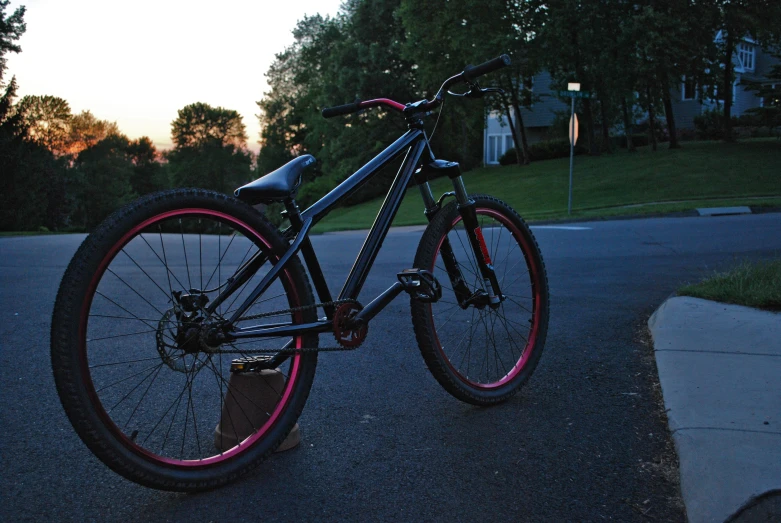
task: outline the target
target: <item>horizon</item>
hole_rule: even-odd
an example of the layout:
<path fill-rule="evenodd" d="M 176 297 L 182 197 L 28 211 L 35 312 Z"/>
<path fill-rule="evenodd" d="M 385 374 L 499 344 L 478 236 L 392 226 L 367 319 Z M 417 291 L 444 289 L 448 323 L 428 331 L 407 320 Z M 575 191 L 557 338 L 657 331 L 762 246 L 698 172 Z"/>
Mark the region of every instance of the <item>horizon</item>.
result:
<path fill-rule="evenodd" d="M 7 80 L 15 76 L 19 86 L 17 100 L 26 95 L 51 95 L 67 100 L 73 115 L 88 109 L 96 118 L 117 123 L 120 131 L 131 139 L 148 136 L 160 151 L 173 148 L 170 130 L 178 111 L 187 105 L 200 102 L 238 111 L 246 128 L 248 148 L 257 154 L 260 129 L 257 103 L 268 89 L 265 74 L 277 55 L 294 42 L 292 32 L 298 21 L 308 15 L 336 16 L 341 0 L 294 0 L 285 4 L 286 9 L 280 10 L 233 0 L 224 0 L 216 12 L 211 3 L 202 0 L 189 2 L 140 0 L 132 4 L 113 4 L 91 0 L 71 0 L 67 6 L 55 0 L 12 0 L 5 13 L 8 17 L 20 6 L 26 6 L 25 21 L 27 29 L 19 41 L 23 52 L 8 55 Z"/>

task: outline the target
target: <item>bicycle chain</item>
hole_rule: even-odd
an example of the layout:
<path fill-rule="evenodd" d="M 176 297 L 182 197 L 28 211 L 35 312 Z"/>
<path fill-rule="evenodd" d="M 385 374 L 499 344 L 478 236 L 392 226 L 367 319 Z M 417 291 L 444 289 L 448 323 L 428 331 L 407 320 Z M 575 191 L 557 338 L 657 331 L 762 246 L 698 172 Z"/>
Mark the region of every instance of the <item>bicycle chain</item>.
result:
<path fill-rule="evenodd" d="M 355 304 L 360 306 L 359 301 L 352 299 L 343 299 L 329 302 L 319 303 L 263 313 L 241 317 L 238 321 L 245 321 L 290 314 L 320 307 L 325 308 L 331 306 L 337 307 L 343 304 Z M 282 349 L 250 349 L 238 351 L 241 354 L 294 354 L 312 352 L 323 352 L 346 351 L 354 350 L 358 347 L 349 347 L 339 346 L 337 347 L 309 347 Z M 222 354 L 236 354 L 237 350 L 226 351 L 218 350 L 213 353 Z"/>

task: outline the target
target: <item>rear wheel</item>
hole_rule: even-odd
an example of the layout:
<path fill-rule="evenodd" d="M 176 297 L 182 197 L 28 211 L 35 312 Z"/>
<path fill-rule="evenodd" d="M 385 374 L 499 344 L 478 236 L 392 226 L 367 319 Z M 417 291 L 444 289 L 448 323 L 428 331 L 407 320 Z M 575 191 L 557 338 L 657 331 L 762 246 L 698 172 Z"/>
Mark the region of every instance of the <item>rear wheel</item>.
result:
<path fill-rule="evenodd" d="M 52 362 L 58 393 L 69 419 L 84 442 L 109 467 L 135 482 L 158 489 L 189 491 L 217 487 L 250 470 L 277 448 L 295 423 L 309 394 L 318 355 L 313 352 L 293 355 L 282 361 L 273 380 L 255 380 L 263 400 L 245 388 L 231 386 L 231 361 L 264 350 L 273 353 L 284 347 L 316 347 L 317 336 L 253 339 L 220 344 L 208 342 L 207 329 L 230 317 L 287 247 L 275 228 L 258 212 L 238 200 L 209 191 L 182 189 L 152 195 L 133 203 L 112 215 L 81 245 L 65 273 L 56 300 L 52 324 Z M 313 304 L 312 292 L 299 261 L 294 259 L 244 316 Z M 209 307 L 241 265 L 260 252 L 269 260 L 237 291 L 211 311 Z M 239 321 L 238 326 L 291 320 L 297 324 L 317 319 L 314 308 L 276 317 Z M 225 441 L 224 433 L 238 434 L 235 441 Z M 233 408 L 222 408 L 228 400 Z"/>
<path fill-rule="evenodd" d="M 455 201 L 443 207 L 428 226 L 421 240 L 415 259 L 415 267 L 432 271 L 443 287 L 443 298 L 434 304 L 411 300 L 413 325 L 420 349 L 429 369 L 437 380 L 450 394 L 463 401 L 478 405 L 488 405 L 503 401 L 515 394 L 532 374 L 542 354 L 548 323 L 548 289 L 545 268 L 537 243 L 528 227 L 516 212 L 502 201 L 489 196 L 473 196 L 477 218 L 504 298 L 498 307 L 469 305 L 464 308 L 458 303 L 441 252 L 449 244 L 470 293 L 486 290 Z"/>

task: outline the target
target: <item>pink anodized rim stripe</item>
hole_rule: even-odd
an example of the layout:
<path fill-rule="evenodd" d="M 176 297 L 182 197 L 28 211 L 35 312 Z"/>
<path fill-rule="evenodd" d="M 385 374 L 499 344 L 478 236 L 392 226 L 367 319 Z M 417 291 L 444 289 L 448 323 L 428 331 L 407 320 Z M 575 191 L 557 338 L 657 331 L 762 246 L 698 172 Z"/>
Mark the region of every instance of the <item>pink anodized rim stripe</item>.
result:
<path fill-rule="evenodd" d="M 534 292 L 534 320 L 528 340 L 520 359 L 516 362 L 511 371 L 499 381 L 487 384 L 475 382 L 466 378 L 454 367 L 445 353 L 435 328 L 435 335 L 436 347 L 444 360 L 453 373 L 462 381 L 472 387 L 485 390 L 491 390 L 499 388 L 514 379 L 525 367 L 530 357 L 537 338 L 541 316 L 537 313 L 541 305 L 540 292 Z M 509 229 L 513 236 L 522 246 L 522 256 L 530 250 L 529 243 L 517 227 L 500 213 L 490 208 L 475 208 L 476 213 L 491 216 Z M 532 285 L 538 288 L 538 269 L 532 260 L 527 259 L 527 265 L 529 266 L 532 279 Z M 457 216 L 450 225 L 449 233 L 461 220 L 461 216 Z M 439 253 L 446 234 L 439 241 L 435 252 Z M 432 304 L 429 304 L 429 313 L 433 323 L 433 313 Z M 436 263 L 436 258 L 430 269 L 433 273 Z"/>
<path fill-rule="evenodd" d="M 111 432 L 130 450 L 154 461 L 180 467 L 198 468 L 217 464 L 233 458 L 254 444 L 270 430 L 281 415 L 287 405 L 299 375 L 300 355 L 291 356 L 292 363 L 285 392 L 274 411 L 261 430 L 252 435 L 233 448 L 218 455 L 199 460 L 178 460 L 157 455 L 135 444 L 119 429 L 104 409 L 98 398 L 90 376 L 86 350 L 86 340 L 87 320 L 95 290 L 106 269 L 116 255 L 137 233 L 153 223 L 177 216 L 196 214 L 213 216 L 230 222 L 245 234 L 251 234 L 269 250 L 272 246 L 251 227 L 242 221 L 222 212 L 200 208 L 186 208 L 162 213 L 146 220 L 124 235 L 109 252 L 99 266 L 88 288 L 82 308 L 81 321 L 79 329 L 80 361 L 85 386 L 95 409 Z M 297 304 L 299 300 L 295 287 L 292 283 L 289 272 L 285 270 L 291 293 Z M 296 347 L 301 349 L 302 339 L 299 335 L 296 342 Z"/>

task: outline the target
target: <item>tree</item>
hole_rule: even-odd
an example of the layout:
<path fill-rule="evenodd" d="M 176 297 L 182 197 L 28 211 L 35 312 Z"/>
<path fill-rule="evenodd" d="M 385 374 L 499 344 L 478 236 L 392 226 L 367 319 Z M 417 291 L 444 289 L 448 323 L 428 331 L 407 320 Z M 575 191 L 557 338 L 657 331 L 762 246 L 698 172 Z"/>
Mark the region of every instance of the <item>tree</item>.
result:
<path fill-rule="evenodd" d="M 309 203 L 329 190 L 382 150 L 404 131 L 407 123 L 397 115 L 390 115 L 381 109 L 374 109 L 340 118 L 324 119 L 320 113 L 322 108 L 361 99 L 385 97 L 405 102 L 416 99 L 413 64 L 402 56 L 401 50 L 406 37 L 403 28 L 395 19 L 400 0 L 351 0 L 344 3 L 336 18 L 307 17 L 300 21 L 294 31 L 295 43 L 278 55 L 267 75 L 271 89 L 259 103 L 262 134 L 258 166 L 261 174 L 277 167 L 286 159 L 307 152 L 318 158 L 320 169 L 307 173 L 307 180 L 298 196 L 303 204 Z M 385 182 L 394 174 L 390 168 L 374 180 L 378 183 L 367 184 L 352 201 L 380 194 L 385 190 Z"/>
<path fill-rule="evenodd" d="M 29 139 L 47 148 L 55 154 L 65 154 L 68 145 L 70 132 L 71 112 L 69 105 L 64 99 L 48 95 L 40 96 L 28 96 L 22 98 L 16 106 L 15 109 L 20 115 Z"/>
<path fill-rule="evenodd" d="M 133 172 L 130 182 L 134 193 L 140 196 L 156 191 L 161 190 L 168 187 L 167 173 L 166 170 L 160 161 L 160 155 L 149 137 L 143 136 L 137 140 L 130 142 L 127 149 L 127 152 L 133 165 Z"/>
<path fill-rule="evenodd" d="M 124 135 L 114 133 L 81 151 L 78 155 L 74 164 L 76 183 L 77 204 L 74 221 L 90 231 L 112 212 L 131 199 L 133 195 L 130 181 L 133 175 L 133 164 L 128 151 L 130 143 Z"/>
<path fill-rule="evenodd" d="M 206 188 L 230 194 L 237 187 L 250 180 L 252 158 L 246 147 L 246 132 L 241 116 L 235 111 L 219 107 L 215 108 L 203 103 L 194 103 L 178 111 L 178 118 L 172 122 L 172 137 L 175 147 L 166 154 L 172 182 L 175 186 L 193 186 Z"/>
<path fill-rule="evenodd" d="M 404 52 L 418 67 L 416 72 L 421 85 L 429 85 L 435 88 L 446 78 L 459 71 L 467 64 L 477 64 L 505 53 L 510 55 L 513 65 L 479 81 L 483 84 L 502 87 L 506 94 L 485 98 L 488 110 L 496 110 L 508 121 L 515 146 L 518 163 L 528 163 L 529 159 L 521 109 L 531 105 L 529 85 L 531 77 L 538 71 L 533 42 L 537 34 L 533 27 L 537 22 L 536 4 L 532 2 L 520 2 L 509 0 L 465 0 L 457 2 L 442 0 L 427 3 L 427 9 L 421 10 L 418 3 L 411 0 L 402 0 L 399 15 L 407 32 L 407 39 Z M 483 120 L 474 120 L 470 117 L 481 104 L 470 101 L 462 104 L 450 99 L 447 111 L 462 127 L 462 157 L 466 157 L 466 148 L 480 148 Z M 473 137 L 467 142 L 468 134 Z"/>
<path fill-rule="evenodd" d="M 176 148 L 197 148 L 209 144 L 224 146 L 231 145 L 237 149 L 245 147 L 247 139 L 245 126 L 238 112 L 220 107 L 213 108 L 207 104 L 199 102 L 189 105 L 178 111 L 178 118 L 172 122 L 172 138 Z"/>
<path fill-rule="evenodd" d="M 21 52 L 21 47 L 16 42 L 26 30 L 26 25 L 24 21 L 24 15 L 27 9 L 23 6 L 18 7 L 11 16 L 6 17 L 5 11 L 11 0 L 0 0 L 0 89 L 4 86 L 2 81 L 7 65 L 7 60 L 5 55 L 10 52 L 17 53 Z"/>
<path fill-rule="evenodd" d="M 65 147 L 65 152 L 73 157 L 77 156 L 83 151 L 98 144 L 101 141 L 111 136 L 121 134 L 116 123 L 98 119 L 90 111 L 86 110 L 70 118 L 70 132 Z"/>
<path fill-rule="evenodd" d="M 715 10 L 714 18 L 718 24 L 716 29 L 720 31 L 720 48 L 722 52 L 721 62 L 723 65 L 721 82 L 718 86 L 716 97 L 723 102 L 724 139 L 728 141 L 734 140 L 732 133 L 732 121 L 731 117 L 733 84 L 735 80 L 733 58 L 740 43 L 745 37 L 751 37 L 757 41 L 770 40 L 777 40 L 781 34 L 781 4 L 776 0 L 715 0 L 713 6 Z"/>

